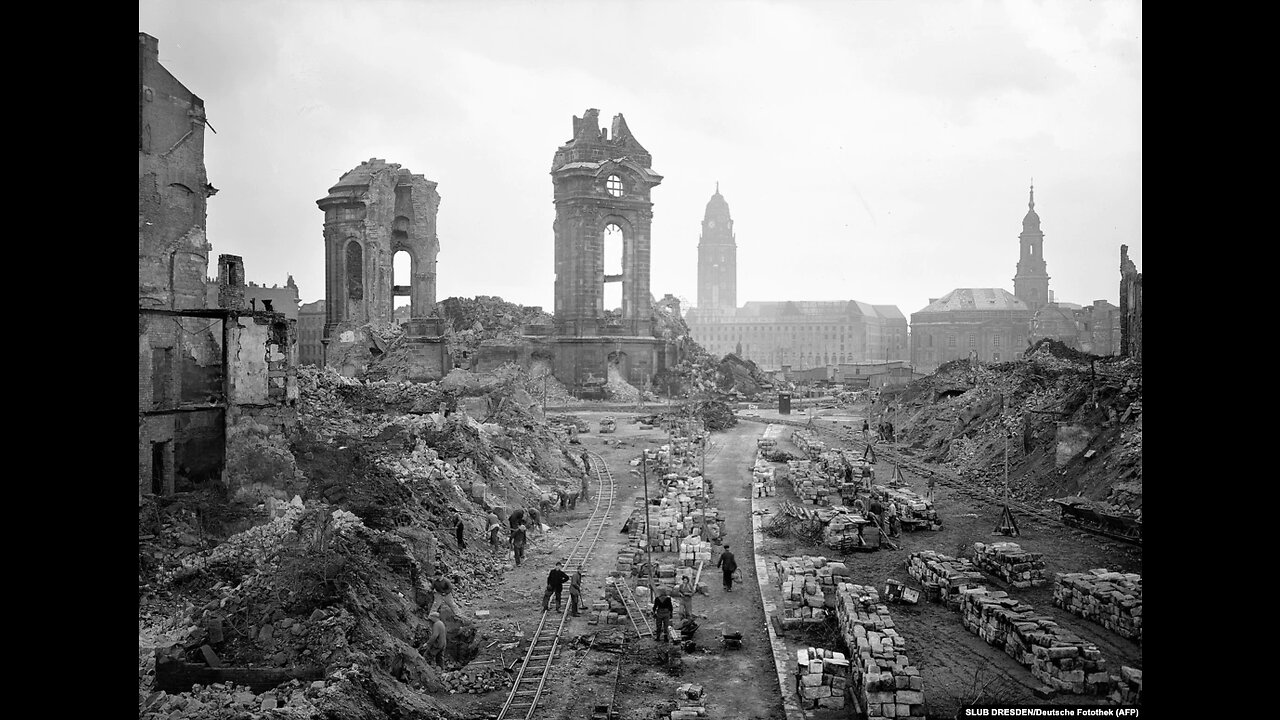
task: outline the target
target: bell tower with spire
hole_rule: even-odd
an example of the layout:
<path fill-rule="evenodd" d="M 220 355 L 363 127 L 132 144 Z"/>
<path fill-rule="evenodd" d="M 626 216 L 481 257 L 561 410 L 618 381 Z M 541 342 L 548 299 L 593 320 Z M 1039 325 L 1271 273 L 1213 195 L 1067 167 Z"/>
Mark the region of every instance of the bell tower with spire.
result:
<path fill-rule="evenodd" d="M 733 230 L 733 223 L 727 203 L 719 191 L 718 181 L 715 193 L 707 203 L 698 248 L 698 273 L 697 306 L 699 310 L 733 311 L 736 307 L 736 240 Z"/>
<path fill-rule="evenodd" d="M 1028 211 L 1023 220 L 1023 232 L 1019 235 L 1020 245 L 1020 254 L 1014 279 L 1014 296 L 1025 302 L 1033 312 L 1049 303 L 1048 282 L 1050 278 L 1047 274 L 1046 265 L 1043 255 L 1043 243 L 1044 235 L 1040 228 L 1040 219 L 1035 210 L 1034 197 L 1034 186 L 1032 183 L 1029 198 Z"/>

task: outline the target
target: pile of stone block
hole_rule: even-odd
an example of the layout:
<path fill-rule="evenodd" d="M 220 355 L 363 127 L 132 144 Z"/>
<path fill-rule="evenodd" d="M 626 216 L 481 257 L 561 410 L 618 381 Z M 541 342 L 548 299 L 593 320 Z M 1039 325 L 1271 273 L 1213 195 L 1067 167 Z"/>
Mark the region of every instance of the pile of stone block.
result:
<path fill-rule="evenodd" d="M 1058 573 L 1055 577 L 1053 601 L 1055 605 L 1084 618 L 1091 620 L 1124 637 L 1142 641 L 1142 582 L 1140 574 L 1112 572 L 1105 569 L 1094 569 L 1084 573 Z"/>
<path fill-rule="evenodd" d="M 1120 675 L 1111 677 L 1114 690 L 1108 698 L 1117 704 L 1131 706 L 1141 706 L 1142 694 L 1142 670 L 1123 665 L 1120 669 Z"/>
<path fill-rule="evenodd" d="M 850 688 L 852 696 L 867 717 L 891 717 L 922 720 L 927 716 L 920 670 L 912 665 L 905 653 L 905 642 L 895 629 L 886 607 L 879 603 L 879 595 L 873 587 L 844 583 L 838 589 L 837 615 L 842 634 L 853 656 Z"/>
<path fill-rule="evenodd" d="M 797 651 L 796 682 L 800 705 L 805 708 L 844 708 L 849 684 L 850 662 L 842 653 L 820 648 L 810 647 Z"/>
<path fill-rule="evenodd" d="M 962 589 L 982 585 L 983 576 L 979 569 L 968 559 L 951 557 L 934 551 L 923 551 L 913 553 L 909 556 L 908 573 L 925 587 L 925 598 L 939 601 L 951 607 L 959 607 Z"/>
<path fill-rule="evenodd" d="M 927 527 L 932 530 L 941 527 L 941 521 L 932 504 L 919 495 L 909 489 L 892 487 L 884 485 L 872 485 L 872 494 L 887 508 L 890 502 L 894 502 L 897 507 L 900 519 L 904 521 L 915 521 L 918 527 Z"/>
<path fill-rule="evenodd" d="M 1062 628 L 1048 616 L 1036 614 L 1033 607 L 1010 597 L 1004 591 L 994 591 L 978 586 L 962 590 L 961 619 L 964 627 L 1030 669 L 1033 676 L 1055 691 L 1077 694 L 1104 695 L 1111 691 L 1111 684 L 1101 652 L 1091 643 Z"/>
<path fill-rule="evenodd" d="M 828 547 L 844 552 L 848 552 L 860 549 L 879 547 L 880 530 L 868 517 L 842 509 L 832 514 L 823 527 L 823 543 Z"/>
<path fill-rule="evenodd" d="M 695 528 L 694 533 L 687 537 L 682 539 L 680 543 L 680 564 L 686 567 L 694 567 L 701 563 L 711 564 L 713 547 L 712 542 L 701 537 L 698 529 Z"/>
<path fill-rule="evenodd" d="M 817 505 L 828 505 L 832 504 L 831 498 L 839 499 L 839 483 L 833 479 L 819 473 L 809 460 L 797 460 L 787 462 L 788 470 L 787 474 L 797 498 L 803 503 Z"/>
<path fill-rule="evenodd" d="M 1046 585 L 1049 581 L 1045 574 L 1045 564 L 1042 553 L 1025 552 L 1018 544 L 1010 542 L 1000 542 L 988 544 L 977 542 L 973 545 L 975 549 L 975 561 L 978 567 L 994 575 L 999 579 L 1015 588 L 1036 587 Z"/>
<path fill-rule="evenodd" d="M 783 607 L 778 619 L 784 629 L 808 623 L 822 622 L 836 605 L 835 595 L 837 586 L 849 576 L 849 571 L 843 562 L 830 562 L 822 556 L 801 556 L 775 562 L 775 571 L 778 576 L 783 599 Z"/>
<path fill-rule="evenodd" d="M 752 470 L 753 478 L 753 483 L 756 487 L 753 496 L 772 497 L 776 495 L 776 479 L 773 465 L 762 457 L 761 453 L 757 452 L 757 456 Z"/>
<path fill-rule="evenodd" d="M 811 431 L 802 429 L 796 429 L 791 436 L 791 440 L 801 452 L 811 459 L 816 458 L 827 450 L 827 445 L 817 434 Z"/>
<path fill-rule="evenodd" d="M 669 714 L 670 720 L 690 720 L 707 717 L 702 685 L 684 683 L 676 687 L 675 707 Z"/>

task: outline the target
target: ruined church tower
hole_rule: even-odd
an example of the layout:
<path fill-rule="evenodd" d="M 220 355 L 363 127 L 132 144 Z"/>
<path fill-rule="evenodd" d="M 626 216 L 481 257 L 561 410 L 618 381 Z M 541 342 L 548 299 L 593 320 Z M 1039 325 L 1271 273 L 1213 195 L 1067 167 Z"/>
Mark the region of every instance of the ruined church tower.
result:
<path fill-rule="evenodd" d="M 555 268 L 554 315 L 558 333 L 576 336 L 599 336 L 605 329 L 604 287 L 606 283 L 621 283 L 621 333 L 632 336 L 652 336 L 652 315 L 650 285 L 650 231 L 652 219 L 651 191 L 663 178 L 651 170 L 652 155 L 633 137 L 621 113 L 614 116 L 610 131 L 599 128 L 599 109 L 588 109 L 582 118 L 573 117 L 573 138 L 556 150 L 551 169 L 556 213 L 554 224 L 555 245 L 554 256 Z M 605 275 L 604 234 L 621 235 L 621 273 Z"/>
<path fill-rule="evenodd" d="M 698 274 L 697 307 L 701 310 L 736 310 L 736 240 L 733 230 L 733 223 L 727 203 L 720 193 L 717 181 L 715 193 L 707 203 L 698 246 Z"/>
<path fill-rule="evenodd" d="M 1046 265 L 1043 255 L 1043 243 L 1044 235 L 1040 228 L 1040 219 L 1035 210 L 1034 199 L 1034 185 L 1030 188 L 1029 209 L 1023 220 L 1023 232 L 1019 235 L 1020 245 L 1020 254 L 1014 279 L 1014 296 L 1026 303 L 1033 312 L 1049 303 L 1048 282 L 1050 278 L 1047 274 Z"/>

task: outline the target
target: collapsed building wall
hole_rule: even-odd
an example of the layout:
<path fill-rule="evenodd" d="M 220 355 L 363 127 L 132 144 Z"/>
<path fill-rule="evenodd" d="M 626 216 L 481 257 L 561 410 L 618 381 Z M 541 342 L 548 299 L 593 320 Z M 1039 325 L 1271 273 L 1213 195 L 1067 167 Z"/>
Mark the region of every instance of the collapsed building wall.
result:
<path fill-rule="evenodd" d="M 1121 273 L 1120 290 L 1121 342 L 1120 355 L 1141 360 L 1142 328 L 1142 275 L 1137 270 L 1136 265 L 1128 258 L 1128 245 L 1121 245 Z"/>

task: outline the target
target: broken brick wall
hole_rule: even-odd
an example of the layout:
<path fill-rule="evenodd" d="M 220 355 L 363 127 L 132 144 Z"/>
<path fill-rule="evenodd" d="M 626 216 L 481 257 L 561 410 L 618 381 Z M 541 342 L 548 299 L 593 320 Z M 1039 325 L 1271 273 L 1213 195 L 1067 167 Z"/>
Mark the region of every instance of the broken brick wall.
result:
<path fill-rule="evenodd" d="M 1142 322 L 1142 275 L 1138 272 L 1135 264 L 1128 258 L 1128 245 L 1121 245 L 1120 314 L 1121 318 L 1120 345 L 1120 355 L 1141 360 Z"/>

